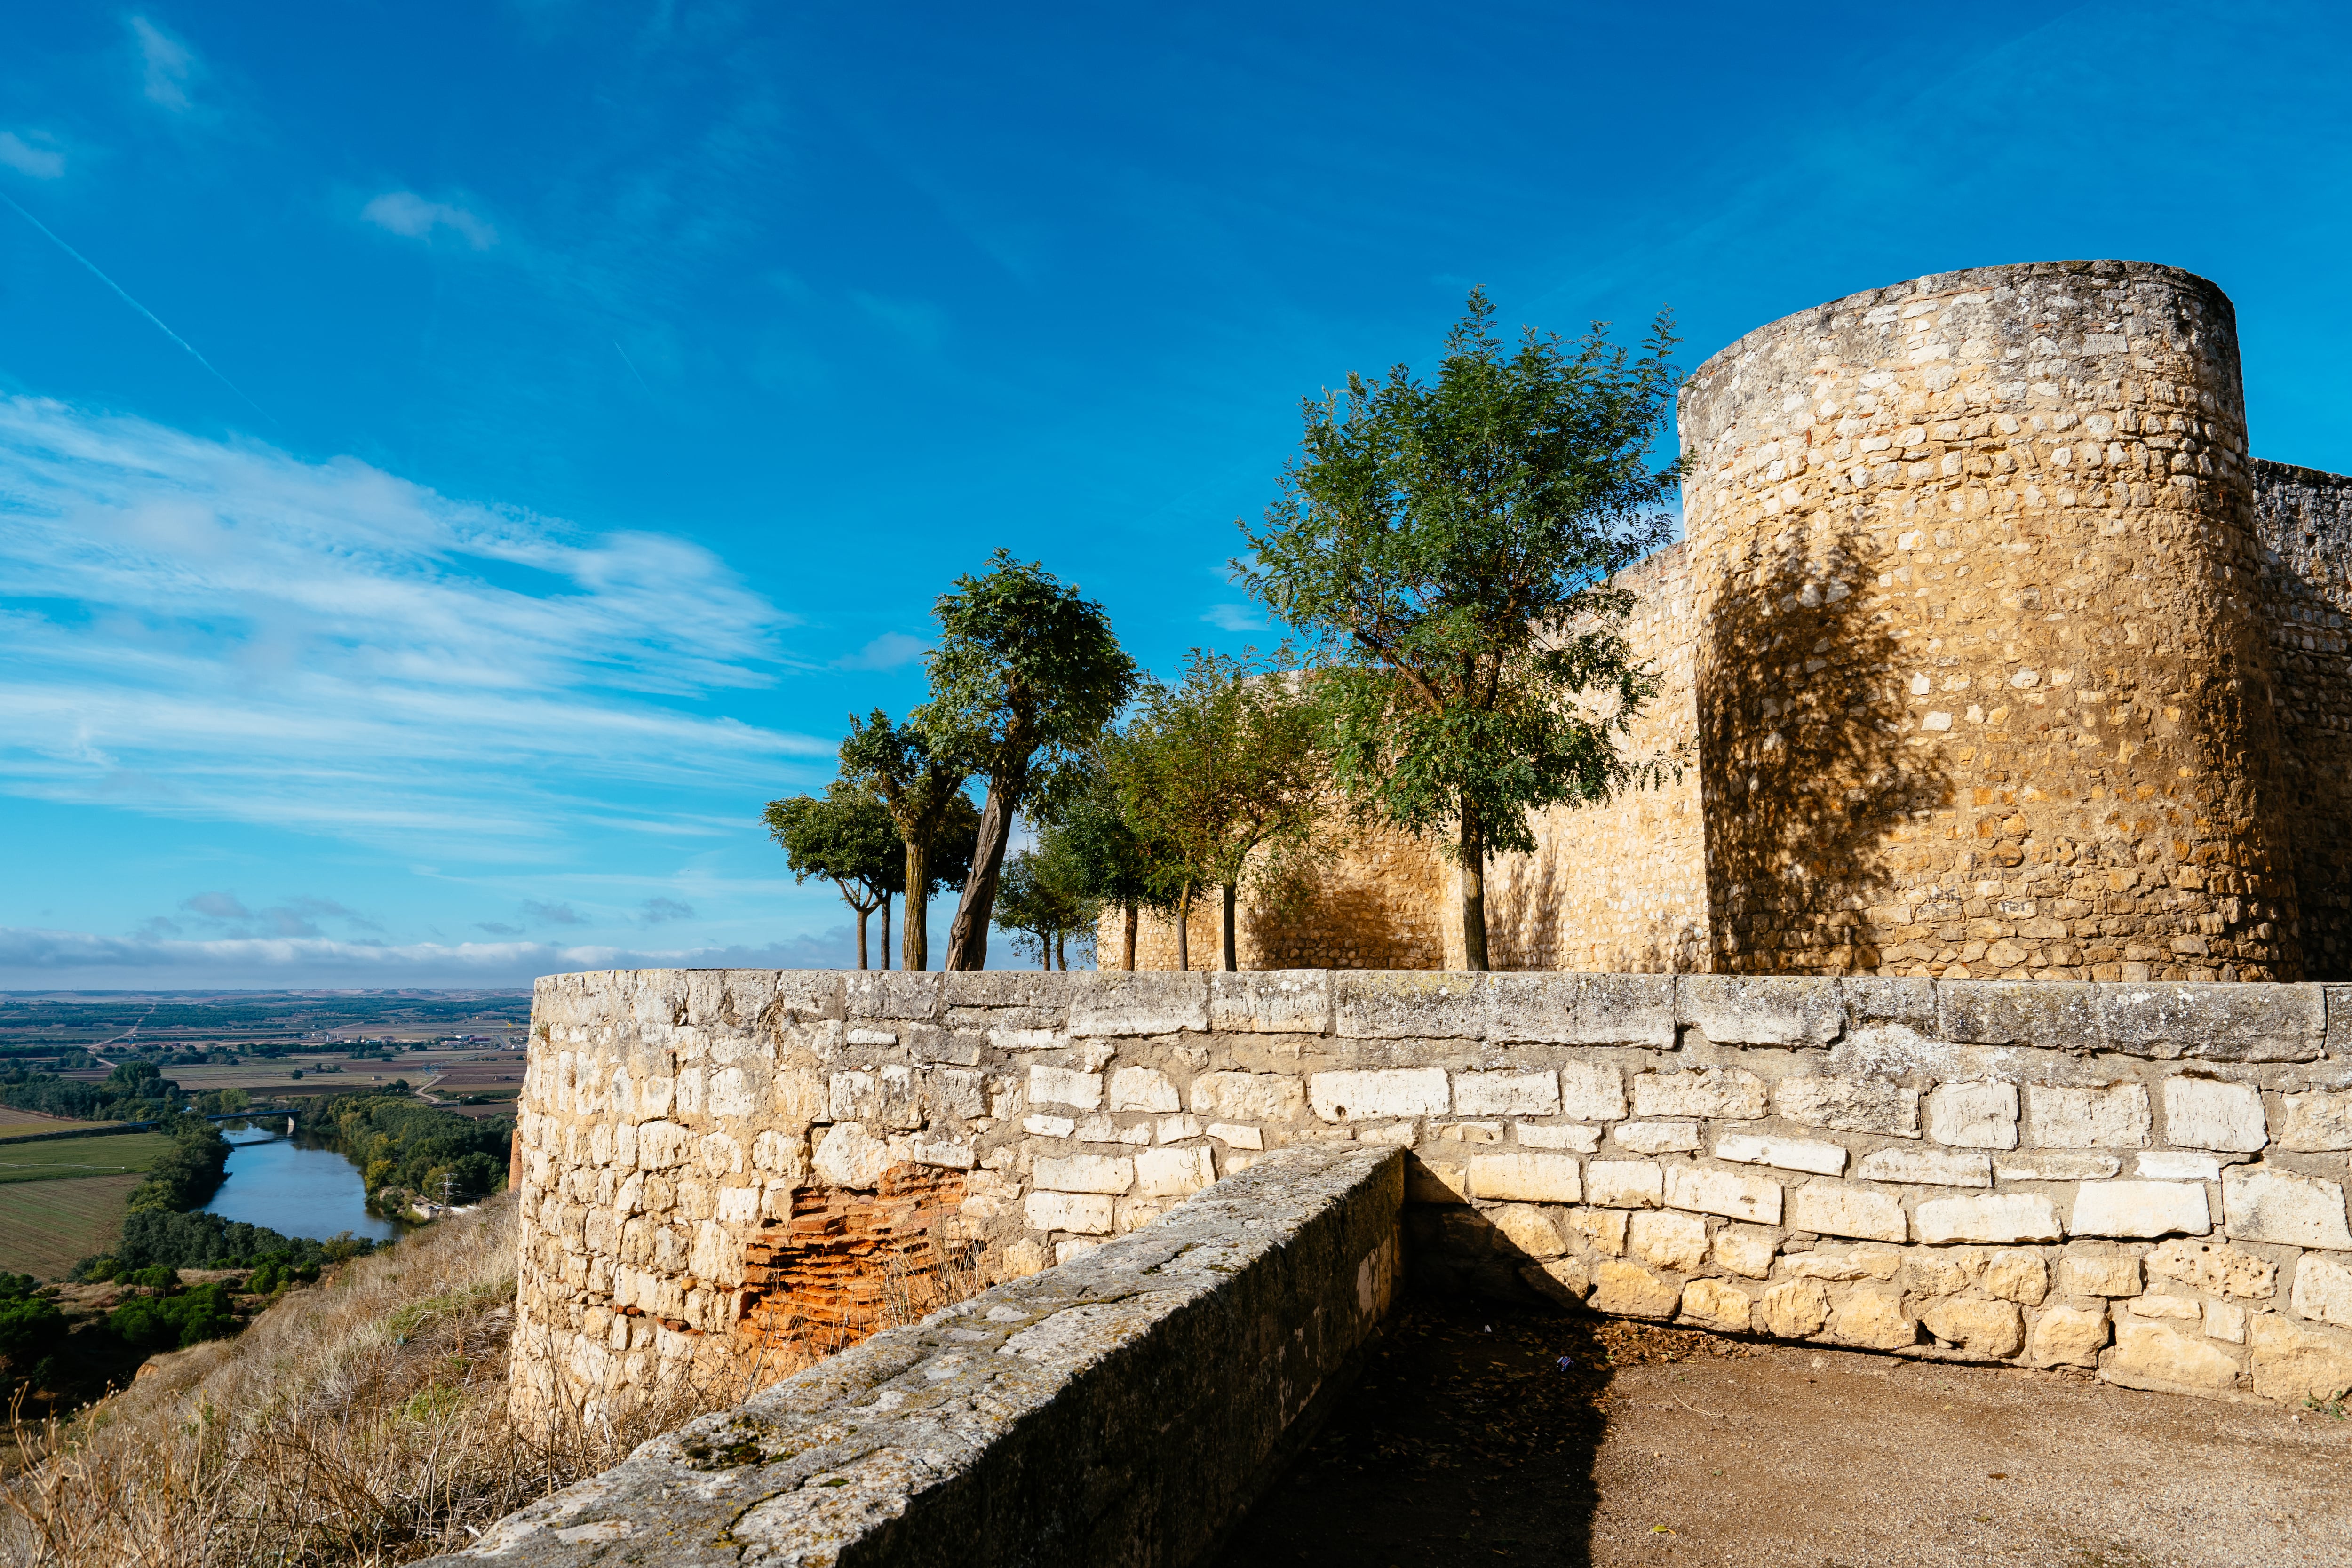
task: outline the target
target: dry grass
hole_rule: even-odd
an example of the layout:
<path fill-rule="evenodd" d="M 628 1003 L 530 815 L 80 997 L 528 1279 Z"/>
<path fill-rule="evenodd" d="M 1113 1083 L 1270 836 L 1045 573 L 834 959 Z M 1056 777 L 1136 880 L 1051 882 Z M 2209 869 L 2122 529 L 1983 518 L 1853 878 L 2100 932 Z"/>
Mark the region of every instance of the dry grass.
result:
<path fill-rule="evenodd" d="M 562 1420 L 547 1434 L 518 1426 L 507 1415 L 507 1343 L 512 1322 L 515 1249 L 511 1198 L 498 1198 L 477 1214 L 443 1221 L 389 1251 L 349 1265 L 331 1284 L 293 1292 L 236 1339 L 157 1358 L 133 1385 L 70 1424 L 19 1427 L 19 1452 L 46 1457 L 0 1494 L 0 1558 L 33 1568 L 225 1568 L 228 1565 L 393 1564 L 465 1546 L 494 1519 L 616 1461 L 639 1442 L 708 1408 L 739 1400 L 746 1379 L 712 1379 L 705 1388 L 680 1386 L 625 1413 Z"/>

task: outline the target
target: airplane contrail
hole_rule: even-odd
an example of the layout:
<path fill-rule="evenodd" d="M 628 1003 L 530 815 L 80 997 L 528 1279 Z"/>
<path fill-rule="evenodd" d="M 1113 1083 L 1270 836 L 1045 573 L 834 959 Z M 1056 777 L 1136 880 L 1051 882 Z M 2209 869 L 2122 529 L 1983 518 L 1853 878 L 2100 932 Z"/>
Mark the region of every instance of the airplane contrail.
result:
<path fill-rule="evenodd" d="M 90 261 L 5 194 L 0 191 L 0 199 L 99 279 L 232 391 L 274 424 L 280 422 L 240 389 L 188 342 Z"/>

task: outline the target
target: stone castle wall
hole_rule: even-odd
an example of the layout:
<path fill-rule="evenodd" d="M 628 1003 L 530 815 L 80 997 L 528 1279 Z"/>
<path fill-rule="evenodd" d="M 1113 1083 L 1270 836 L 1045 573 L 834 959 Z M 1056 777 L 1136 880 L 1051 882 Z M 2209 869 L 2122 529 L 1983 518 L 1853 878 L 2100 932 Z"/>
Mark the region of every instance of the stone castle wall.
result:
<path fill-rule="evenodd" d="M 1920 1356 L 2082 1367 L 2126 1385 L 2300 1400 L 2352 1385 L 2352 1228 L 2345 1196 L 2352 1130 L 2352 986 L 2055 984 L 1693 975 L 1270 972 L 1234 974 L 654 971 L 562 974 L 539 983 L 517 1139 L 521 1236 L 512 1376 L 519 1410 L 598 1406 L 708 1363 L 743 1376 L 744 1347 L 799 1335 L 929 1244 L 981 1281 L 1024 1276 L 1150 1224 L 1185 1197 L 1284 1147 L 1370 1145 L 1407 1151 L 1406 1263 L 1429 1286 L 1581 1300 L 1600 1311 Z"/>
<path fill-rule="evenodd" d="M 1634 643 L 1665 678 L 1643 740 L 1685 743 L 1692 764 L 1679 786 L 1542 818 L 1539 853 L 1496 862 L 1489 901 L 1490 946 L 1498 968 L 2189 982 L 2352 978 L 2352 669 L 2344 634 L 2352 602 L 2352 480 L 2249 459 L 2232 306 L 2211 283 L 2172 268 L 2104 260 L 1992 268 L 1931 276 L 1819 306 L 1754 331 L 1700 365 L 1680 395 L 1686 542 L 1628 574 L 1643 603 Z M 1428 886 L 1441 887 L 1436 963 L 1459 963 L 1449 875 L 1433 857 L 1402 878 L 1354 877 L 1345 945 L 1370 952 L 1380 919 L 1426 931 Z M 1289 928 L 1285 963 L 1338 963 L 1332 934 L 1310 917 Z M 1195 968 L 1218 963 L 1214 943 L 1194 946 Z"/>

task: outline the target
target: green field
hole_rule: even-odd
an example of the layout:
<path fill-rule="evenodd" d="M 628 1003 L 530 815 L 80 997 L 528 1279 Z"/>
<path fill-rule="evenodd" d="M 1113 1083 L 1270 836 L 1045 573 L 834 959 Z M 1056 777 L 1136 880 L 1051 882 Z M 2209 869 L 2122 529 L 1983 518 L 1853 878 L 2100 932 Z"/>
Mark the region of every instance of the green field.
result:
<path fill-rule="evenodd" d="M 0 1269 L 51 1279 L 61 1279 L 76 1261 L 108 1250 L 118 1236 L 130 1194 L 141 1178 L 134 1173 L 0 1184 Z"/>
<path fill-rule="evenodd" d="M 147 1170 L 173 1142 L 166 1133 L 142 1132 L 111 1136 L 23 1142 L 0 1142 L 0 1185 L 134 1174 Z"/>

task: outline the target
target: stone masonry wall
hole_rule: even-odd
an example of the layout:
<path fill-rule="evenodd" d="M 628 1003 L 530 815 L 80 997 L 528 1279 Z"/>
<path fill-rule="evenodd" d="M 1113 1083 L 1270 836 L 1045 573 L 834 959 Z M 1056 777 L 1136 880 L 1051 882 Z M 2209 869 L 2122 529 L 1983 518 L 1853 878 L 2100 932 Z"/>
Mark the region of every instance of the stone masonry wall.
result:
<path fill-rule="evenodd" d="M 2126 1385 L 2293 1400 L 2352 1385 L 2352 1228 L 2345 1196 L 2352 1130 L 2352 986 L 2085 984 L 1682 975 L 1266 972 L 1229 974 L 649 971 L 557 975 L 539 983 L 519 1131 L 522 1231 L 513 1379 L 519 1409 L 597 1405 L 734 1352 L 782 1279 L 749 1277 L 798 1215 L 931 1172 L 954 1173 L 961 1194 L 938 1224 L 985 1279 L 1022 1276 L 1151 1224 L 1184 1197 L 1285 1146 L 1370 1144 L 1408 1151 L 1407 1264 L 1427 1286 L 1581 1300 L 1596 1310 L 1916 1355 L 2082 1367 Z"/>
<path fill-rule="evenodd" d="M 2307 977 L 2323 980 L 2352 980 L 2352 478 L 2259 460 L 2254 465 L 2255 519 L 2263 556 L 2266 616 L 2277 659 L 2276 704 Z"/>

